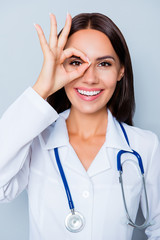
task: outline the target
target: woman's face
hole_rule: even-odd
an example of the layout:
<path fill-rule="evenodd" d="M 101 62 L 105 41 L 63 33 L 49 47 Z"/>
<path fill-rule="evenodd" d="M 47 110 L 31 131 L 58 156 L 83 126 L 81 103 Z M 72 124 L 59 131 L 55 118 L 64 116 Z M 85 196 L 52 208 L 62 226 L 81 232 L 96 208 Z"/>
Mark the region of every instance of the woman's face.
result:
<path fill-rule="evenodd" d="M 114 92 L 116 87 L 117 81 L 120 81 L 124 73 L 124 69 L 121 65 L 117 55 L 116 54 L 108 37 L 103 33 L 99 31 L 91 29 L 85 29 L 78 31 L 69 37 L 66 47 L 67 48 L 73 47 L 81 51 L 86 54 L 89 59 L 91 64 L 82 77 L 76 79 L 65 86 L 65 90 L 68 97 L 71 103 L 72 107 L 81 112 L 86 113 L 94 113 L 106 109 L 106 105 L 112 96 Z M 72 71 L 77 68 L 84 63 L 79 57 L 73 56 L 65 60 L 64 66 L 66 69 L 66 71 Z"/>

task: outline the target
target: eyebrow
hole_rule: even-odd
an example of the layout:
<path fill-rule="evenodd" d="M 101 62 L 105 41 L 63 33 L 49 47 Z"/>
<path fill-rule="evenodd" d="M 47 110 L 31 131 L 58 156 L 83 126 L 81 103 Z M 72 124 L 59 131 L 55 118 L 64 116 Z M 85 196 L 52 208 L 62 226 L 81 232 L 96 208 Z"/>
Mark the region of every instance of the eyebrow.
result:
<path fill-rule="evenodd" d="M 109 55 L 107 55 L 100 57 L 96 58 L 96 61 L 107 59 L 109 59 L 107 58 L 111 59 L 115 61 L 115 58 L 114 57 Z M 75 58 L 80 60 L 81 58 L 77 56 L 73 55 L 69 58 Z"/>
<path fill-rule="evenodd" d="M 96 59 L 97 61 L 101 60 L 108 59 L 108 58 L 114 60 L 115 62 L 115 58 L 109 55 L 107 55 L 105 56 L 99 57 Z"/>

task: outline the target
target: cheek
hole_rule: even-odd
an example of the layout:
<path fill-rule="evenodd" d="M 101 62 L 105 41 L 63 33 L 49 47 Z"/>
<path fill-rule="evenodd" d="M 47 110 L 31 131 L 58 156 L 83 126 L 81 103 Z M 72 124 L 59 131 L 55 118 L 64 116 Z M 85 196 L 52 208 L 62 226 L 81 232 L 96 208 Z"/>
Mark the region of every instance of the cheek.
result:
<path fill-rule="evenodd" d="M 71 97 L 73 92 L 73 88 L 70 83 L 69 85 L 68 83 L 68 85 L 64 87 L 64 89 L 69 100 L 70 100 Z"/>
<path fill-rule="evenodd" d="M 115 88 L 116 85 L 118 80 L 118 75 L 114 73 L 115 74 L 112 73 L 110 73 L 106 75 L 105 78 L 101 79 L 101 80 L 106 88 L 112 88 L 110 89 Z"/>

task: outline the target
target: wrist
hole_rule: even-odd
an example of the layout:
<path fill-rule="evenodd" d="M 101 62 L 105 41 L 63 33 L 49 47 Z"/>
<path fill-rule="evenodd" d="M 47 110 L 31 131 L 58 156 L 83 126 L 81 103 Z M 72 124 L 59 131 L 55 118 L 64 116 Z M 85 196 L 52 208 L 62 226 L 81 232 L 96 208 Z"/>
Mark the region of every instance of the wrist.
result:
<path fill-rule="evenodd" d="M 49 95 L 48 91 L 45 91 L 44 88 L 40 87 L 37 83 L 35 83 L 32 88 L 45 100 Z"/>

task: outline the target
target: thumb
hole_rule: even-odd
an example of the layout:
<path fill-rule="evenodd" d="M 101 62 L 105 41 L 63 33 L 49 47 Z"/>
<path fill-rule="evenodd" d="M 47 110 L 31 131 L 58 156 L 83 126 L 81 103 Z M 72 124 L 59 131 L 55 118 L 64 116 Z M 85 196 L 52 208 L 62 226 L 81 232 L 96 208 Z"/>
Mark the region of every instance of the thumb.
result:
<path fill-rule="evenodd" d="M 91 62 L 87 63 L 84 63 L 77 68 L 76 70 L 69 72 L 68 71 L 69 82 L 70 82 L 76 79 L 77 78 L 81 77 L 89 67 L 91 64 Z"/>

